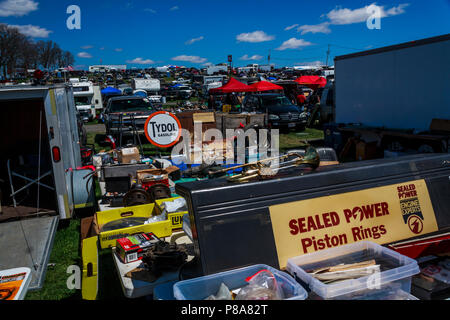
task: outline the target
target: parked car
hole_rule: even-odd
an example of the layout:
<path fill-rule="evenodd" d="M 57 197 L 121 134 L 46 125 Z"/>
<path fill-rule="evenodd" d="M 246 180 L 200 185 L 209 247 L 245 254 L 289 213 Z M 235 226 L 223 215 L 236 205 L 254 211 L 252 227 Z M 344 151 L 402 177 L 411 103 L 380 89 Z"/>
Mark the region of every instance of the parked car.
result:
<path fill-rule="evenodd" d="M 117 135 L 121 133 L 125 135 L 133 134 L 135 129 L 139 134 L 143 134 L 145 129 L 145 123 L 148 117 L 153 113 L 157 111 L 150 101 L 149 99 L 137 96 L 122 96 L 110 98 L 103 114 L 103 118 L 105 122 L 106 130 L 107 135 Z"/>
<path fill-rule="evenodd" d="M 292 129 L 296 129 L 300 131 L 304 130 L 307 124 L 308 119 L 308 115 L 297 106 L 292 104 L 286 96 L 282 94 L 266 93 L 260 94 L 252 94 L 246 96 L 243 102 L 243 111 L 250 112 L 257 112 L 268 113 L 269 122 L 269 126 L 273 128 L 279 128 L 285 130 Z"/>
<path fill-rule="evenodd" d="M 178 95 L 178 91 L 171 87 L 167 87 L 169 88 L 165 88 L 161 89 L 161 95 L 165 97 L 166 97 L 167 102 L 168 101 L 177 99 Z"/>
<path fill-rule="evenodd" d="M 188 86 L 179 86 L 176 90 L 178 94 L 178 99 L 187 99 L 191 98 L 192 94 L 193 94 L 193 90 Z"/>

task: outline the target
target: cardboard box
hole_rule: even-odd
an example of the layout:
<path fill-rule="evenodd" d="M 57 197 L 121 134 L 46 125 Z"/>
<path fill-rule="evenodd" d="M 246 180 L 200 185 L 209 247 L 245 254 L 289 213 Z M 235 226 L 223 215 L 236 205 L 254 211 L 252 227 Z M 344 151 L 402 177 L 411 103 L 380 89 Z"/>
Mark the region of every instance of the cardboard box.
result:
<path fill-rule="evenodd" d="M 142 260 L 144 254 L 146 250 L 150 248 L 161 240 L 152 233 L 142 233 L 122 238 L 117 240 L 116 248 L 116 252 L 119 258 L 126 264 L 140 260 Z"/>
<path fill-rule="evenodd" d="M 140 162 L 140 154 L 138 148 L 134 147 L 130 148 L 125 148 L 119 149 L 116 151 L 117 155 L 117 158 L 120 164 L 131 164 Z"/>
<path fill-rule="evenodd" d="M 168 219 L 171 223 L 172 230 L 178 230 L 182 228 L 183 226 L 183 216 L 189 212 L 187 211 L 179 211 L 181 212 L 169 213 L 168 214 Z M 158 215 L 162 214 L 163 210 L 162 205 L 165 202 L 170 202 L 183 197 L 173 197 L 175 198 L 171 198 L 158 200 L 157 199 L 155 203 L 156 207 L 155 209 Z"/>
<path fill-rule="evenodd" d="M 172 235 L 172 225 L 170 220 L 169 220 L 131 227 L 103 232 L 100 231 L 104 225 L 110 222 L 131 217 L 144 217 L 149 218 L 155 214 L 155 204 L 147 204 L 145 205 L 115 209 L 106 211 L 98 212 L 92 217 L 83 219 L 82 222 L 82 235 L 87 236 L 98 236 L 101 249 L 115 247 L 117 239 L 123 238 L 134 234 L 143 233 L 154 233 L 157 237 L 162 238 L 168 237 Z"/>
<path fill-rule="evenodd" d="M 165 169 L 168 173 L 169 178 L 173 181 L 177 181 L 181 179 L 181 170 L 176 166 L 171 166 Z"/>
<path fill-rule="evenodd" d="M 137 179 L 138 183 L 142 185 L 146 183 L 153 182 L 157 182 L 165 184 L 169 186 L 168 180 L 169 178 L 169 172 L 163 169 L 149 169 L 147 170 L 141 170 L 137 171 Z M 154 178 L 154 177 L 158 177 L 159 178 Z"/>

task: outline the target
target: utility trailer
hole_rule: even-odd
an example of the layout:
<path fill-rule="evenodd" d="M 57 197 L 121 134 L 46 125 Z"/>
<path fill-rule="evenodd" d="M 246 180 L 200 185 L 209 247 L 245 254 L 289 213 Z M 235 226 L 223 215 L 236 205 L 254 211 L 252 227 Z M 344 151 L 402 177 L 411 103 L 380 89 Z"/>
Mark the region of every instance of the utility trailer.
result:
<path fill-rule="evenodd" d="M 95 198 L 92 179 L 86 176 L 92 172 L 82 168 L 76 108 L 74 102 L 72 87 L 63 85 L 53 86 L 14 86 L 0 87 L 0 186 L 2 195 L 0 219 L 0 270 L 22 267 L 28 267 L 33 271 L 29 290 L 38 289 L 42 287 L 55 232 L 56 232 L 59 220 L 66 220 L 72 217 L 76 208 L 88 208 L 94 206 Z"/>
<path fill-rule="evenodd" d="M 335 98 L 334 123 L 326 125 L 325 132 L 326 139 L 332 142 L 326 146 L 336 148 L 338 152 L 349 148 L 348 140 L 355 137 L 367 144 L 374 144 L 378 149 L 378 155 L 384 150 L 395 152 L 437 153 L 450 151 L 450 98 L 448 87 L 450 80 L 450 59 L 450 34 L 376 49 L 335 57 Z"/>

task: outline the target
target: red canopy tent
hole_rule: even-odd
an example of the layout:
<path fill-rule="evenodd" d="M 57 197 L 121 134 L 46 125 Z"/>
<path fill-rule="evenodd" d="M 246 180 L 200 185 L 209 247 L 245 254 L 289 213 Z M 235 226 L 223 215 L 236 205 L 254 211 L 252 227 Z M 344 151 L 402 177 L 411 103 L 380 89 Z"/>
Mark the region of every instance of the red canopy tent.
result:
<path fill-rule="evenodd" d="M 308 87 L 314 90 L 315 90 L 319 88 L 325 87 L 328 81 L 324 78 L 319 76 L 302 76 L 295 80 L 295 81 L 300 84 Z"/>
<path fill-rule="evenodd" d="M 217 88 L 210 89 L 210 93 L 223 93 L 242 92 L 253 92 L 256 90 L 255 89 L 241 82 L 240 82 L 234 78 L 231 78 L 228 83 L 221 87 Z"/>
<path fill-rule="evenodd" d="M 254 88 L 257 92 L 267 91 L 278 90 L 284 90 L 284 88 L 280 86 L 270 82 L 266 81 L 261 81 L 250 85 L 250 87 Z"/>

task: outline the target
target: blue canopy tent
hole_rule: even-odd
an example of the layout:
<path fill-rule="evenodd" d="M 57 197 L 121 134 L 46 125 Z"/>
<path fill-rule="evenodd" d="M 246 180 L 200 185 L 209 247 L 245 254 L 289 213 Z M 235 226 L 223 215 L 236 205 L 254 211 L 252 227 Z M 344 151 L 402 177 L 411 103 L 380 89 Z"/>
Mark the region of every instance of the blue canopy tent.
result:
<path fill-rule="evenodd" d="M 122 93 L 121 91 L 115 88 L 111 87 L 108 87 L 104 89 L 101 92 L 101 94 L 106 96 L 107 95 L 121 95 Z"/>
<path fill-rule="evenodd" d="M 147 98 L 148 97 L 148 93 L 147 95 L 146 91 L 143 90 L 139 90 L 133 93 L 135 94 L 132 95 L 142 97 L 144 98 Z"/>

